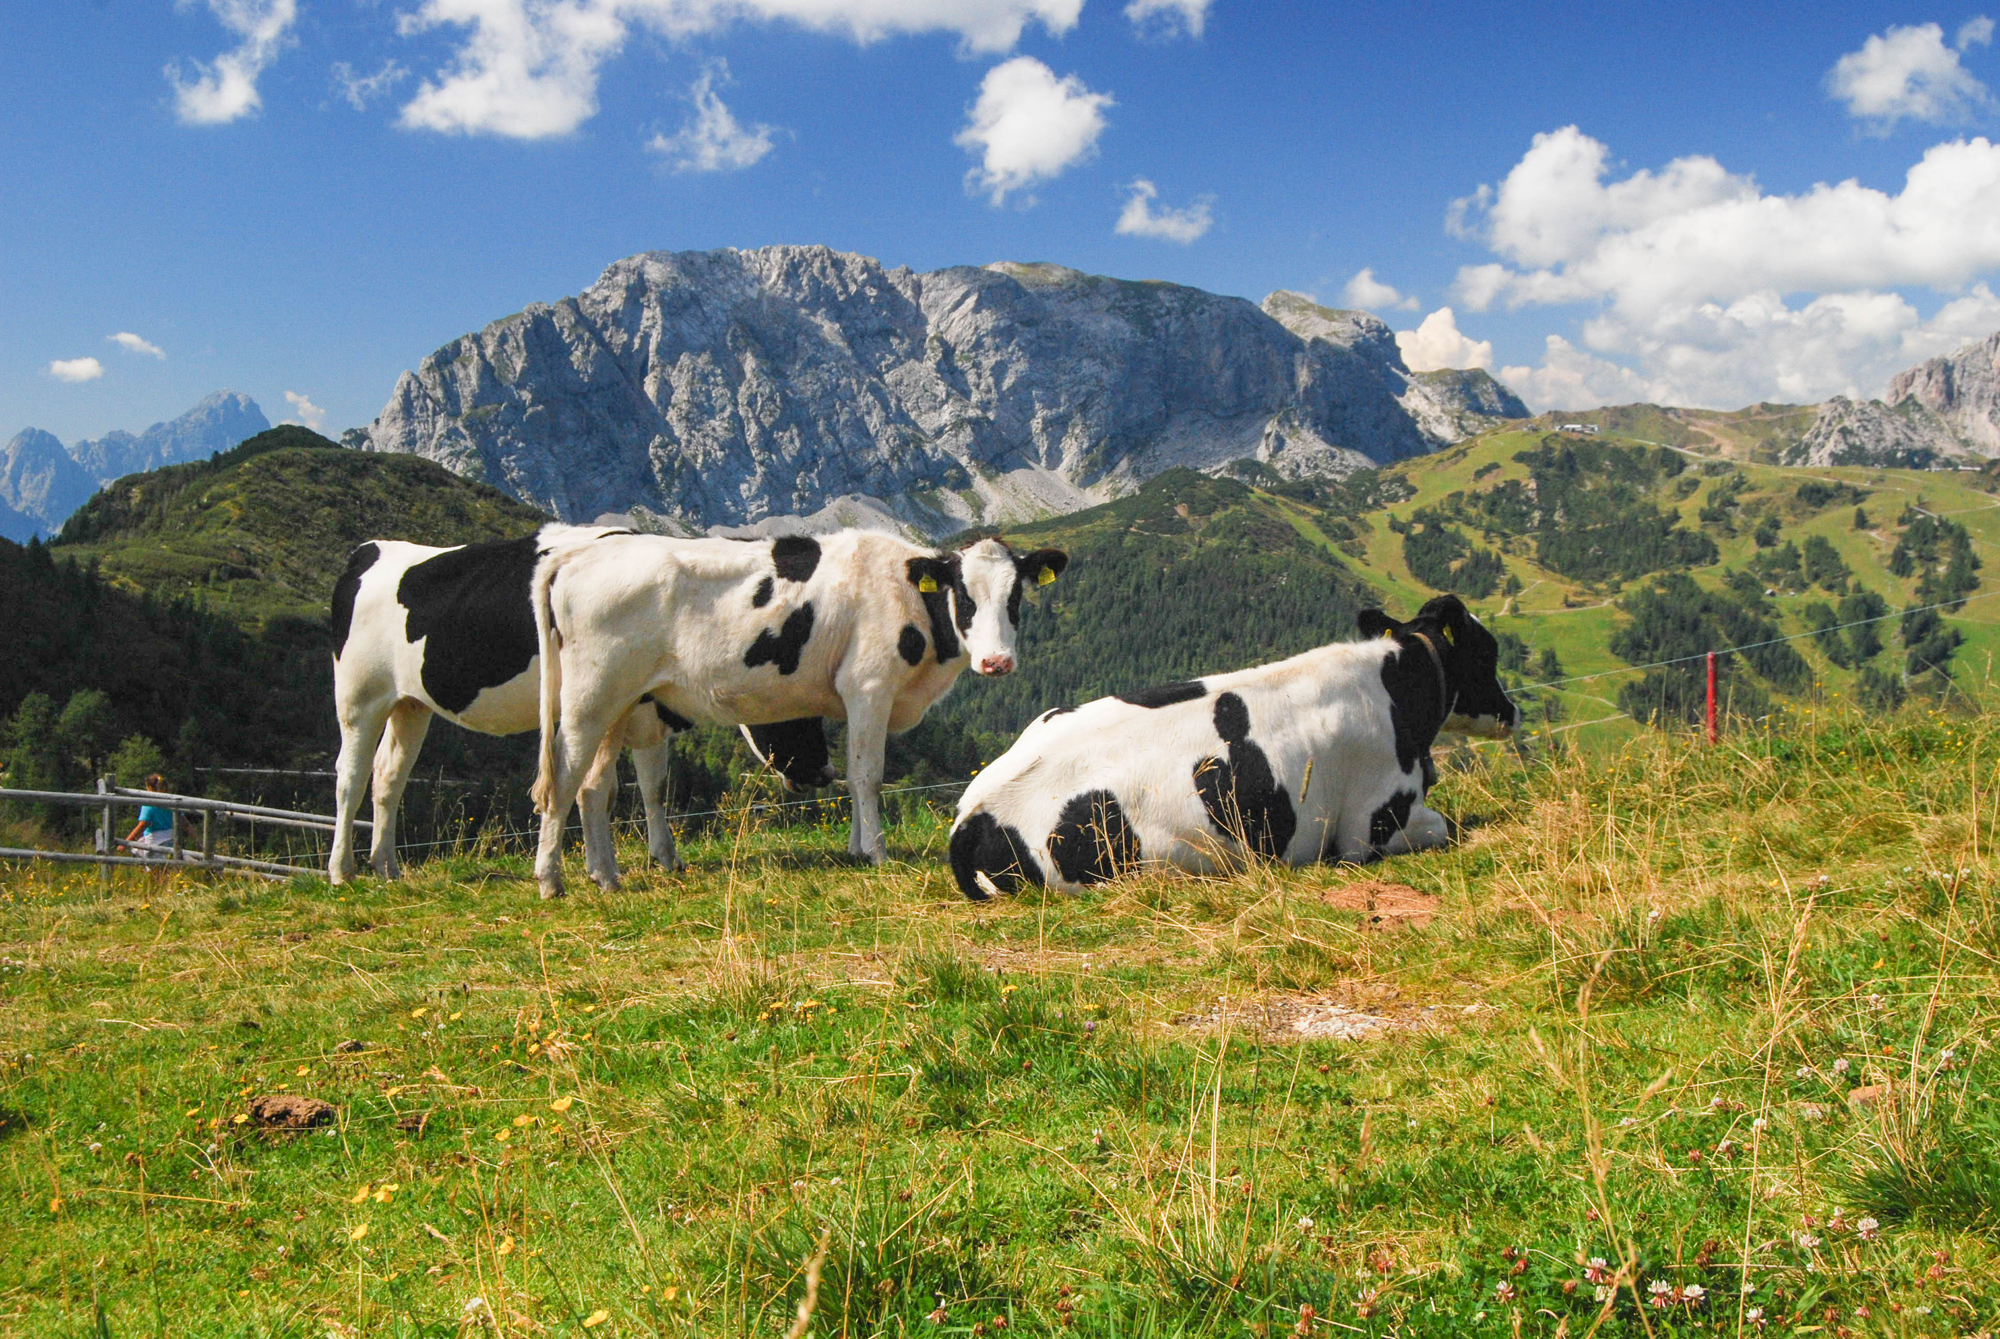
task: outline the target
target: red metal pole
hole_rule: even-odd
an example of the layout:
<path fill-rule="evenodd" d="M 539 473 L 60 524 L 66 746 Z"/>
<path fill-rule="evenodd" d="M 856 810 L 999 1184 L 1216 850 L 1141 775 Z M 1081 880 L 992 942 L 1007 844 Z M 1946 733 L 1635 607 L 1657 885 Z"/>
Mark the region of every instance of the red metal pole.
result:
<path fill-rule="evenodd" d="M 1707 742 L 1712 745 L 1717 742 L 1716 693 L 1717 674 L 1715 653 L 1711 651 L 1706 655 L 1706 706 L 1705 721 Z"/>

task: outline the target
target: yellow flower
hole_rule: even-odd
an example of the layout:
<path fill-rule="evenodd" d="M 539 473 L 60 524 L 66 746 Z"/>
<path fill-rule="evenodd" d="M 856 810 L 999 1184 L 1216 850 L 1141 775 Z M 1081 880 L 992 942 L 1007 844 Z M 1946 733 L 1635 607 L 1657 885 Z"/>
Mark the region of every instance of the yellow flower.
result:
<path fill-rule="evenodd" d="M 503 1237 L 496 1249 L 496 1255 L 505 1256 L 511 1253 L 515 1247 L 515 1242 L 511 1235 Z"/>
<path fill-rule="evenodd" d="M 496 1140 L 504 1142 L 510 1139 L 512 1132 L 510 1129 L 502 1128 L 495 1135 Z"/>
<path fill-rule="evenodd" d="M 349 1203 L 356 1204 L 364 1202 L 372 1192 L 373 1188 L 369 1183 L 363 1183 L 350 1199 Z"/>
<path fill-rule="evenodd" d="M 457 1021 L 463 1017 L 463 1010 L 451 1013 L 447 1021 Z"/>
<path fill-rule="evenodd" d="M 350 1240 L 357 1242 L 366 1237 L 370 1229 L 368 1223 L 362 1222 L 350 1229 L 349 1234 Z"/>
<path fill-rule="evenodd" d="M 564 1096 L 550 1103 L 550 1110 L 557 1113 L 567 1112 L 571 1107 L 576 1099 L 572 1096 Z"/>
<path fill-rule="evenodd" d="M 309 1074 L 311 1068 L 307 1065 L 301 1065 L 295 1072 L 295 1076 L 305 1076 Z"/>
<path fill-rule="evenodd" d="M 662 1289 L 662 1298 L 667 1301 L 672 1301 L 676 1299 L 679 1291 L 677 1286 L 669 1286 Z"/>
<path fill-rule="evenodd" d="M 419 1006 L 411 1011 L 410 1017 L 414 1019 L 421 1019 L 427 1014 L 428 1010 L 427 1006 Z"/>
<path fill-rule="evenodd" d="M 607 1322 L 611 1318 L 608 1310 L 600 1308 L 592 1312 L 583 1322 L 584 1328 L 594 1328 Z"/>
<path fill-rule="evenodd" d="M 513 1124 L 518 1128 L 524 1128 L 532 1124 L 537 1119 L 534 1115 L 527 1113 L 522 1113 L 515 1118 Z"/>

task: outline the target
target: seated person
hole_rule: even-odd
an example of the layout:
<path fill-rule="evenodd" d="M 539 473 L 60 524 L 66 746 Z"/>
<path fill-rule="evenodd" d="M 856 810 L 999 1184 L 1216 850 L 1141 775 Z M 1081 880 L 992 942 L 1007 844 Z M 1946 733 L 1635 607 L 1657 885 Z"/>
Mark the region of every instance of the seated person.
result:
<path fill-rule="evenodd" d="M 140 848 L 139 853 L 143 858 L 152 858 L 153 852 L 170 853 L 174 846 L 174 815 L 171 810 L 154 805 L 145 805 L 140 808 L 137 822 L 124 841 L 127 846 Z M 164 776 L 154 774 L 146 778 L 146 789 L 158 791 L 165 789 Z"/>

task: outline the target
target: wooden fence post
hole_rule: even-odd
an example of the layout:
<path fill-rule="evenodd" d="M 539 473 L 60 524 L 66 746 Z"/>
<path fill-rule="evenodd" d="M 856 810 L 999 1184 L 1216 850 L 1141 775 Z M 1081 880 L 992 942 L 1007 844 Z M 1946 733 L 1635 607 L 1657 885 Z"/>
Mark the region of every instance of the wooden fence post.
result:
<path fill-rule="evenodd" d="M 1716 654 L 1712 651 L 1706 654 L 1706 707 L 1705 718 L 1707 742 L 1711 745 L 1717 743 L 1717 712 L 1716 708 L 1717 664 Z"/>
<path fill-rule="evenodd" d="M 112 845 L 112 806 L 104 803 L 100 807 L 100 820 L 97 840 L 99 853 L 108 856 L 114 853 Z M 111 881 L 111 866 L 107 863 L 100 863 L 100 892 L 108 897 Z M 100 775 L 96 783 L 97 793 L 102 796 L 108 793 L 108 779 Z"/>

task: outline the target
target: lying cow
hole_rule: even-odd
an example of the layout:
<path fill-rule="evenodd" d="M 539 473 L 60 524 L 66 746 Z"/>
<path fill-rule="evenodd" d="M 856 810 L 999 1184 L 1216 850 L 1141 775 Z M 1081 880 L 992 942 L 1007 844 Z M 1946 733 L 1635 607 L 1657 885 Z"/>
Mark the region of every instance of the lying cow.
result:
<path fill-rule="evenodd" d="M 551 551 L 536 571 L 535 606 L 542 663 L 542 756 L 534 795 L 543 820 L 536 872 L 545 898 L 561 895 L 560 846 L 564 821 L 579 789 L 647 700 L 690 722 L 749 724 L 830 716 L 847 721 L 852 815 L 849 851 L 876 864 L 887 858 L 878 805 L 887 735 L 914 727 L 968 665 L 984 676 L 1011 673 L 1023 585 L 1052 583 L 1068 563 L 1065 554 L 1048 548 L 1020 556 L 999 540 L 982 540 L 954 553 L 935 552 L 875 531 L 847 531 L 823 538 L 787 537 L 768 542 L 625 535 Z M 616 871 L 591 870 L 600 885 L 615 887 Z"/>
<path fill-rule="evenodd" d="M 1431 745 L 1441 728 L 1505 734 L 1518 716 L 1496 677 L 1497 643 L 1454 595 L 1432 599 L 1408 624 L 1365 610 L 1357 622 L 1367 641 L 1332 644 L 1274 664 L 1050 710 L 1030 725 L 1008 751 L 979 773 L 960 803 L 948 850 L 958 888 L 975 901 L 1031 883 L 1072 889 L 1103 882 L 1146 862 L 1208 873 L 1251 855 L 1298 865 L 1324 858 L 1355 862 L 1445 843 L 1447 822 L 1423 804 Z"/>
<path fill-rule="evenodd" d="M 509 735 L 537 729 L 540 678 L 530 590 L 535 566 L 542 555 L 629 531 L 552 524 L 525 538 L 444 549 L 384 539 L 355 547 L 331 600 L 336 708 L 342 739 L 336 775 L 336 824 L 328 876 L 338 884 L 356 873 L 351 829 L 373 770 L 374 824 L 371 864 L 382 877 L 398 876 L 394 831 L 400 799 L 434 714 L 479 733 Z M 651 854 L 669 869 L 679 864 L 663 803 L 668 736 L 690 724 L 658 704 L 628 720 L 620 742 L 632 749 L 646 811 Z M 824 727 L 817 718 L 759 728 L 753 746 L 796 790 L 832 781 Z M 583 798 L 585 842 L 594 869 L 612 861 L 609 806 L 616 770 L 608 768 Z"/>

